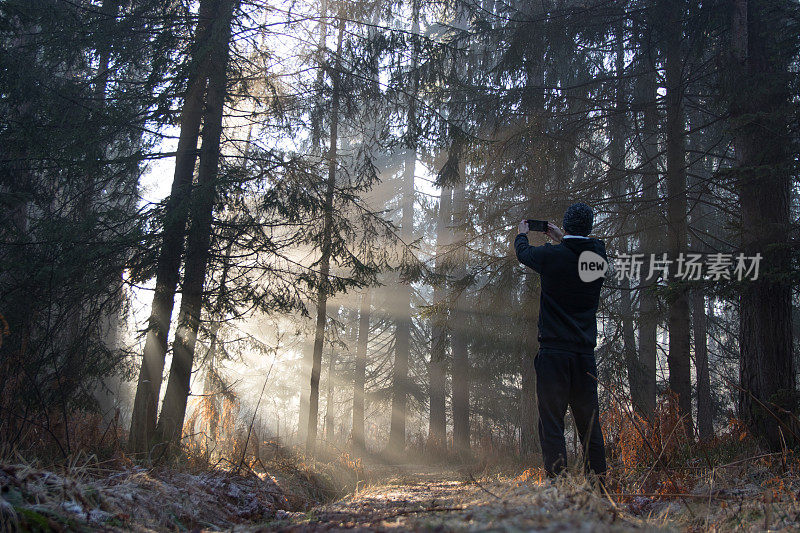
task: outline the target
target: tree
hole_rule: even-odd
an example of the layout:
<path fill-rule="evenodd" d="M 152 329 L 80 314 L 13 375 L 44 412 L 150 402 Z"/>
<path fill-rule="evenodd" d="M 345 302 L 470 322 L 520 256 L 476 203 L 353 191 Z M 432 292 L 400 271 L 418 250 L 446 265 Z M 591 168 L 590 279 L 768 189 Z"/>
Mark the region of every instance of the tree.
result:
<path fill-rule="evenodd" d="M 128 448 L 137 453 L 148 453 L 155 434 L 159 398 L 175 293 L 177 288 L 188 217 L 188 203 L 197 155 L 197 146 L 202 118 L 211 52 L 212 28 L 220 0 L 204 0 L 199 7 L 197 24 L 188 69 L 187 86 L 184 96 L 180 122 L 181 127 L 177 150 L 172 189 L 165 205 L 164 223 L 156 269 L 156 281 L 146 339 L 133 407 Z"/>
<path fill-rule="evenodd" d="M 391 454 L 400 454 L 405 450 L 409 360 L 411 348 L 411 297 L 412 289 L 409 282 L 402 282 L 397 286 L 395 349 L 395 356 L 393 372 L 391 421 L 388 448 Z M 416 141 L 417 129 L 417 95 L 419 82 L 418 65 L 418 43 L 420 9 L 419 0 L 412 0 L 411 43 L 413 47 L 410 68 L 411 82 L 407 112 L 406 139 L 407 144 L 403 170 L 401 207 L 402 215 L 400 225 L 402 241 L 408 245 L 413 240 L 414 230 L 414 182 L 417 157 Z"/>
<path fill-rule="evenodd" d="M 228 78 L 227 71 L 232 17 L 238 6 L 238 0 L 219 0 L 211 31 L 207 91 L 203 116 L 202 146 L 196 187 L 192 190 L 190 207 L 191 219 L 187 237 L 181 304 L 173 348 L 173 355 L 165 397 L 156 429 L 158 442 L 175 446 L 179 445 L 190 388 L 190 381 L 204 297 L 203 289 L 205 284 L 212 230 L 212 221 L 219 178 L 222 126 Z"/>
<path fill-rule="evenodd" d="M 626 152 L 627 110 L 628 104 L 626 87 L 624 50 L 625 30 L 623 13 L 618 13 L 613 24 L 614 70 L 614 107 L 610 113 L 608 126 L 609 144 L 609 180 L 613 196 L 618 204 L 618 220 L 617 231 L 620 236 L 616 240 L 616 247 L 624 253 L 630 253 L 629 236 L 629 216 L 627 208 L 629 176 L 627 172 Z M 622 332 L 622 348 L 628 379 L 631 400 L 634 407 L 639 413 L 645 413 L 647 401 L 644 372 L 637 351 L 630 280 L 626 278 L 620 280 L 619 301 L 619 316 Z"/>
<path fill-rule="evenodd" d="M 713 402 L 711 386 L 708 345 L 708 322 L 706 296 L 709 291 L 704 283 L 699 283 L 688 289 L 692 316 L 692 332 L 696 381 L 697 431 L 698 440 L 708 442 L 713 436 Z M 697 253 L 710 253 L 712 248 L 709 244 L 712 227 L 710 223 L 715 214 L 711 204 L 708 184 L 713 180 L 713 173 L 709 166 L 710 155 L 702 155 L 690 167 L 692 176 L 689 180 L 691 193 L 690 225 L 692 250 Z M 704 133 L 708 137 L 708 132 L 701 131 L 687 138 L 690 153 L 699 153 L 702 149 L 700 136 Z M 696 125 L 700 125 L 701 119 L 697 113 L 689 114 L 690 130 Z"/>
<path fill-rule="evenodd" d="M 146 133 L 165 120 L 159 103 L 173 94 L 166 79 L 170 77 L 178 35 L 164 29 L 164 25 L 181 26 L 176 5 L 147 1 L 120 4 L 109 0 L 99 5 L 93 2 L 3 2 L 0 9 L 2 53 L 0 57 L 0 110 L 5 118 L 0 138 L 0 193 L 2 197 L 0 267 L 0 307 L 10 335 L 0 348 L 0 371 L 3 375 L 0 429 L 11 445 L 30 436 L 27 428 L 37 427 L 42 440 L 29 440 L 31 445 L 66 454 L 72 450 L 71 426 L 75 416 L 99 410 L 97 395 L 106 381 L 130 370 L 115 329 L 126 313 L 127 291 L 123 274 L 131 256 L 142 247 L 149 216 L 138 209 L 138 185 L 155 137 Z"/>
<path fill-rule="evenodd" d="M 319 385 L 327 308 L 327 300 L 330 290 L 328 284 L 329 282 L 333 224 L 333 206 L 336 183 L 338 130 L 340 93 L 340 80 L 342 45 L 346 21 L 342 18 L 337 16 L 338 28 L 337 45 L 332 74 L 333 78 L 330 131 L 330 145 L 327 156 L 328 162 L 328 173 L 324 204 L 323 223 L 323 233 L 321 245 L 321 256 L 319 260 L 319 281 L 317 297 L 317 314 L 311 375 L 308 427 L 306 435 L 306 452 L 313 455 L 315 449 L 318 419 Z"/>
<path fill-rule="evenodd" d="M 354 382 L 352 422 L 352 430 L 353 448 L 356 456 L 362 457 L 366 451 L 364 426 L 365 390 L 366 370 L 370 325 L 371 292 L 368 288 L 362 293 L 360 306 L 357 339 L 356 358 L 354 368 Z"/>
<path fill-rule="evenodd" d="M 429 368 L 429 430 L 426 451 L 435 457 L 444 454 L 447 448 L 446 433 L 446 396 L 447 374 L 447 322 L 446 295 L 444 258 L 449 242 L 449 234 L 452 221 L 451 207 L 453 190 L 449 187 L 441 187 L 436 227 L 435 273 L 442 276 L 434 287 L 432 302 L 432 332 Z"/>
<path fill-rule="evenodd" d="M 729 121 L 736 161 L 732 174 L 741 205 L 741 228 L 742 250 L 747 256 L 762 255 L 762 269 L 757 280 L 748 280 L 742 283 L 740 301 L 740 348 L 741 352 L 739 412 L 754 434 L 771 450 L 780 450 L 787 435 L 780 409 L 790 409 L 794 402 L 795 380 L 791 326 L 792 319 L 791 258 L 789 247 L 791 168 L 793 158 L 788 150 L 789 134 L 787 123 L 792 95 L 788 65 L 795 60 L 798 49 L 797 33 L 786 23 L 798 17 L 797 6 L 789 2 L 766 0 L 734 0 L 729 4 L 731 11 L 729 69 L 724 80 L 723 92 L 729 104 Z"/>
<path fill-rule="evenodd" d="M 650 18 L 655 16 L 653 8 L 645 10 L 645 20 L 635 22 L 635 36 L 639 48 L 635 57 L 636 76 L 632 104 L 636 126 L 634 145 L 640 163 L 637 170 L 641 177 L 642 204 L 635 214 L 636 227 L 640 235 L 640 251 L 647 260 L 643 268 L 650 269 L 649 257 L 658 251 L 658 244 L 663 241 L 663 211 L 660 204 L 659 185 L 659 123 L 658 100 L 656 76 L 656 68 L 651 59 L 651 49 L 647 47 L 649 29 L 653 27 Z M 659 296 L 655 289 L 657 280 L 640 283 L 638 352 L 642 379 L 636 385 L 640 395 L 634 405 L 647 420 L 655 414 L 657 389 L 656 376 L 658 343 L 657 328 L 660 321 Z"/>
<path fill-rule="evenodd" d="M 668 2 L 660 4 L 665 33 L 664 53 L 666 96 L 666 122 L 665 126 L 666 148 L 667 216 L 669 255 L 672 262 L 670 272 L 674 278 L 677 271 L 679 254 L 687 252 L 687 216 L 685 142 L 685 117 L 683 107 L 683 53 L 681 45 L 683 22 L 685 14 L 685 2 Z M 670 388 L 677 396 L 679 412 L 683 419 L 687 435 L 693 435 L 691 397 L 690 352 L 690 314 L 686 287 L 675 282 L 668 299 L 668 318 L 669 344 L 668 359 Z"/>
<path fill-rule="evenodd" d="M 454 446 L 458 454 L 466 456 L 470 454 L 470 364 L 467 340 L 467 317 L 466 296 L 461 290 L 454 298 L 452 313 L 452 380 L 453 436 Z M 461 280 L 462 284 L 467 275 L 467 261 L 465 227 L 468 223 L 465 190 L 465 162 L 462 156 L 459 160 L 459 170 L 462 180 L 455 186 L 453 194 L 453 242 L 457 249 L 457 256 L 454 260 L 455 266 L 453 275 L 456 280 Z"/>

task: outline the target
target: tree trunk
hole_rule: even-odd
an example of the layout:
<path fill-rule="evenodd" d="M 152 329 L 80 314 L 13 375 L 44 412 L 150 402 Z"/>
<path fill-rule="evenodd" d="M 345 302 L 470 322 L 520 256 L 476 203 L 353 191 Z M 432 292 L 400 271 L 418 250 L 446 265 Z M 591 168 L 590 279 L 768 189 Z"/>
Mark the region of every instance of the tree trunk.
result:
<path fill-rule="evenodd" d="M 528 460 L 541 452 L 538 431 L 538 405 L 536 375 L 534 362 L 540 348 L 538 340 L 538 324 L 540 305 L 541 280 L 539 274 L 525 267 L 525 280 L 521 295 L 522 317 L 524 331 L 522 341 L 522 351 L 520 363 L 521 378 L 520 427 L 520 450 L 522 457 Z M 521 98 L 525 116 L 526 134 L 530 134 L 534 140 L 541 136 L 541 131 L 547 127 L 548 113 L 545 108 L 546 103 L 545 86 L 545 45 L 544 36 L 538 35 L 532 44 L 529 57 L 524 64 L 526 78 L 525 89 Z M 531 158 L 531 165 L 526 171 L 531 174 L 529 181 L 530 185 L 526 191 L 525 203 L 528 213 L 536 213 L 541 211 L 541 200 L 545 192 L 543 182 L 536 177 L 548 175 L 549 165 L 541 155 Z M 546 16 L 546 4 L 531 4 L 532 15 L 536 17 Z M 542 146 L 533 146 L 533 152 L 542 151 Z"/>
<path fill-rule="evenodd" d="M 338 127 L 340 99 L 340 77 L 342 44 L 346 21 L 337 16 L 338 30 L 336 55 L 333 70 L 333 83 L 331 117 L 330 144 L 328 155 L 328 176 L 325 203 L 319 277 L 320 281 L 317 297 L 317 317 L 312 360 L 308 423 L 306 437 L 306 452 L 313 456 L 315 449 L 317 432 L 319 399 L 319 386 L 327 309 L 327 301 L 329 290 L 330 259 L 332 254 L 330 231 L 333 221 L 333 206 L 336 178 Z"/>
<path fill-rule="evenodd" d="M 540 280 L 539 275 L 533 272 L 527 272 L 523 295 L 524 303 L 524 345 L 521 363 L 521 375 L 522 379 L 521 388 L 520 417 L 520 451 L 523 459 L 529 459 L 540 452 L 538 433 L 538 404 L 534 360 L 539 350 L 538 333 L 539 301 L 540 297 Z"/>
<path fill-rule="evenodd" d="M 410 349 L 411 321 L 410 311 L 411 301 L 411 286 L 406 283 L 400 283 L 397 288 L 395 344 L 395 353 L 392 383 L 392 406 L 390 432 L 388 449 L 391 454 L 401 454 L 405 448 L 406 416 L 408 385 L 407 386 Z M 403 212 L 401 224 L 401 234 L 403 242 L 408 243 L 412 240 L 411 226 L 413 222 L 413 177 L 416 160 L 416 152 L 411 149 L 406 159 L 403 183 Z"/>
<path fill-rule="evenodd" d="M 203 390 L 204 395 L 214 395 L 208 401 L 212 406 L 212 411 L 207 419 L 208 427 L 208 434 L 206 438 L 217 441 L 217 432 L 218 414 L 220 410 L 218 399 L 222 390 L 223 386 L 217 373 L 217 354 L 219 341 L 218 334 L 224 319 L 223 312 L 225 301 L 227 283 L 232 251 L 234 242 L 232 238 L 226 247 L 217 298 L 217 303 L 213 312 L 213 321 L 209 333 L 209 346 L 205 357 L 206 363 L 206 369 Z"/>
<path fill-rule="evenodd" d="M 713 437 L 713 411 L 708 360 L 707 337 L 707 321 L 704 290 L 700 287 L 696 287 L 691 290 L 692 308 L 692 319 L 694 339 L 694 349 L 697 386 L 697 421 L 698 437 L 700 441 L 706 441 Z"/>
<path fill-rule="evenodd" d="M 132 453 L 147 453 L 155 433 L 158 405 L 175 292 L 178 281 L 188 214 L 188 201 L 197 154 L 197 145 L 209 65 L 208 54 L 210 31 L 220 0 L 203 0 L 200 5 L 194 45 L 192 49 L 192 68 L 182 110 L 181 123 L 172 188 L 166 203 L 162 243 L 159 254 L 155 286 L 143 356 L 134 402 L 128 446 Z"/>
<path fill-rule="evenodd" d="M 746 277 L 740 298 L 740 376 L 742 391 L 740 395 L 740 414 L 755 436 L 773 451 L 781 450 L 783 439 L 790 440 L 790 431 L 775 418 L 786 420 L 780 409 L 791 409 L 796 402 L 791 326 L 792 296 L 790 280 L 791 258 L 789 246 L 791 171 L 793 165 L 787 119 L 791 114 L 788 66 L 795 56 L 783 45 L 790 6 L 759 1 L 733 0 L 732 57 L 728 91 L 736 164 L 734 175 L 741 205 L 742 247 L 746 257 L 761 253 L 759 278 Z"/>
<path fill-rule="evenodd" d="M 685 144 L 682 71 L 683 63 L 681 43 L 685 2 L 668 0 L 664 4 L 664 20 L 666 24 L 665 55 L 666 99 L 666 161 L 668 236 L 669 257 L 672 261 L 670 272 L 674 281 L 677 268 L 677 259 L 680 253 L 685 253 L 687 249 L 687 209 L 685 155 Z M 668 299 L 668 319 L 669 341 L 668 361 L 670 390 L 677 395 L 679 413 L 683 420 L 687 435 L 691 438 L 693 434 L 691 394 L 690 355 L 690 317 L 687 290 L 681 283 L 675 283 Z"/>
<path fill-rule="evenodd" d="M 100 11 L 104 19 L 103 29 L 104 33 L 104 45 L 100 48 L 98 58 L 98 66 L 95 81 L 95 98 L 97 107 L 102 108 L 105 102 L 107 85 L 109 76 L 109 66 L 112 49 L 113 35 L 117 15 L 119 11 L 120 0 L 103 0 Z"/>
<path fill-rule="evenodd" d="M 325 70 L 324 65 L 327 46 L 327 28 L 328 4 L 327 0 L 322 0 L 318 54 L 317 61 L 319 65 L 315 87 L 316 95 L 319 101 L 323 98 L 324 86 L 323 88 Z M 301 385 L 299 408 L 298 442 L 305 442 L 307 438 L 307 430 L 309 422 L 309 406 L 310 390 Z M 320 103 L 312 115 L 311 140 L 312 153 L 319 153 L 321 149 L 321 128 Z M 305 353 L 301 370 L 303 376 L 311 374 L 313 365 L 313 348 Z"/>
<path fill-rule="evenodd" d="M 620 16 L 615 28 L 614 52 L 615 58 L 615 100 L 614 111 L 609 118 L 609 134 L 610 138 L 609 151 L 609 180 L 619 204 L 618 213 L 620 220 L 618 228 L 620 236 L 617 240 L 620 252 L 630 253 L 626 206 L 628 194 L 627 187 L 627 175 L 625 152 L 625 141 L 628 137 L 626 116 L 627 110 L 624 70 L 624 19 Z M 636 410 L 641 413 L 646 402 L 644 395 L 645 389 L 642 385 L 644 372 L 637 352 L 630 287 L 630 280 L 626 278 L 620 281 L 619 298 L 620 296 L 619 312 L 622 329 L 623 352 L 628 378 L 631 400 Z"/>
<path fill-rule="evenodd" d="M 332 348 L 329 354 L 329 363 L 327 381 L 326 408 L 324 427 L 324 437 L 327 442 L 332 443 L 334 442 L 334 414 L 333 409 L 334 379 L 336 360 L 336 352 Z"/>
<path fill-rule="evenodd" d="M 642 186 L 641 207 L 637 214 L 637 225 L 642 235 L 640 253 L 644 253 L 646 261 L 643 267 L 643 272 L 649 268 L 649 258 L 651 253 L 655 253 L 664 236 L 662 204 L 658 189 L 659 173 L 657 162 L 659 156 L 658 137 L 658 129 L 659 119 L 657 105 L 658 94 L 654 66 L 646 63 L 647 55 L 641 52 L 638 61 L 638 71 L 635 99 L 635 108 L 641 111 L 641 130 L 638 134 L 636 144 L 641 162 L 640 169 Z M 653 288 L 656 280 L 643 280 L 640 285 L 639 328 L 639 357 L 641 376 L 639 402 L 634 404 L 640 414 L 647 419 L 652 419 L 656 409 L 657 327 L 660 321 L 659 300 Z M 644 37 L 640 35 L 639 39 L 644 43 Z"/>
<path fill-rule="evenodd" d="M 455 300 L 452 315 L 452 389 L 453 435 L 454 447 L 459 456 L 466 458 L 470 456 L 470 400 L 469 361 L 467 343 L 467 323 L 465 295 L 462 291 Z M 453 201 L 454 244 L 456 248 L 454 278 L 463 279 L 467 273 L 466 265 L 467 257 L 464 229 L 467 222 L 465 187 L 465 162 L 463 156 L 459 161 L 459 172 L 461 179 L 454 190 Z"/>
<path fill-rule="evenodd" d="M 197 185 L 191 196 L 191 207 L 192 219 L 187 239 L 182 296 L 177 328 L 173 345 L 173 355 L 166 392 L 156 433 L 159 441 L 176 447 L 180 442 L 190 388 L 191 374 L 203 303 L 203 289 L 206 277 L 212 229 L 213 209 L 215 204 L 219 170 L 221 133 L 227 84 L 227 70 L 231 32 L 231 20 L 238 2 L 234 0 L 220 0 L 215 21 L 205 111 L 203 118 L 202 144 Z"/>
<path fill-rule="evenodd" d="M 364 421 L 365 401 L 365 380 L 368 342 L 370 323 L 371 291 L 367 288 L 362 295 L 359 318 L 357 349 L 354 373 L 354 386 L 352 424 L 353 447 L 355 454 L 362 458 L 366 450 L 365 441 Z"/>
<path fill-rule="evenodd" d="M 388 451 L 393 455 L 401 454 L 405 449 L 408 383 L 408 373 L 411 333 L 411 285 L 402 282 L 398 286 L 395 343 L 395 355 L 392 385 L 392 407 Z M 416 45 L 412 53 L 411 70 L 412 81 L 407 118 L 407 132 L 409 145 L 407 149 L 404 167 L 402 201 L 401 237 L 404 243 L 409 244 L 413 238 L 414 198 L 414 175 L 417 157 L 416 148 L 416 98 L 418 83 L 418 75 L 416 71 L 418 64 L 418 54 Z M 419 0 L 414 0 L 412 8 L 412 21 L 411 34 L 415 37 L 419 32 Z"/>
<path fill-rule="evenodd" d="M 713 437 L 713 404 L 710 381 L 707 324 L 707 314 L 705 298 L 706 289 L 703 283 L 690 288 L 690 295 L 692 311 L 692 322 L 696 384 L 697 422 L 697 436 L 700 441 L 707 441 Z M 693 167 L 689 181 L 691 196 L 690 202 L 691 239 L 691 249 L 697 253 L 708 253 L 713 250 L 705 243 L 710 231 L 709 221 L 713 219 L 714 213 L 709 205 L 707 184 L 714 180 L 713 170 L 707 162 L 710 156 L 703 156 Z M 700 133 L 688 135 L 690 153 L 698 153 L 702 152 Z M 694 129 L 693 125 L 702 123 L 702 118 L 689 112 L 690 131 Z M 703 134 L 708 135 L 708 127 Z"/>
<path fill-rule="evenodd" d="M 432 457 L 441 457 L 446 451 L 446 383 L 447 361 L 447 312 L 444 306 L 446 295 L 446 286 L 442 282 L 434 287 L 432 305 L 433 304 L 431 354 L 429 366 L 430 381 L 429 386 L 429 432 L 426 450 Z M 452 188 L 443 186 L 440 195 L 436 234 L 436 249 L 435 270 L 437 274 L 444 275 L 444 254 L 447 248 L 452 217 L 451 213 L 452 193 Z"/>

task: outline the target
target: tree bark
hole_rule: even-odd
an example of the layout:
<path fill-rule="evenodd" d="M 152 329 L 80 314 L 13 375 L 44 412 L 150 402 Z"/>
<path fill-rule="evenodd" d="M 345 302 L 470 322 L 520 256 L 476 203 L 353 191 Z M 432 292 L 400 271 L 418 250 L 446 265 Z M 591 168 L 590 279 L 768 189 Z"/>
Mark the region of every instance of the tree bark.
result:
<path fill-rule="evenodd" d="M 354 373 L 354 386 L 352 424 L 353 447 L 355 454 L 362 458 L 366 450 L 365 441 L 365 421 L 364 417 L 365 405 L 365 385 L 368 341 L 370 325 L 371 292 L 367 288 L 362 294 L 359 317 L 357 349 Z"/>
<path fill-rule="evenodd" d="M 312 456 L 315 452 L 318 418 L 320 372 L 327 311 L 327 301 L 329 289 L 330 260 L 332 251 L 331 230 L 333 223 L 333 205 L 336 177 L 339 109 L 340 105 L 340 77 L 342 44 L 346 21 L 337 15 L 338 30 L 336 54 L 333 69 L 333 83 L 331 117 L 330 142 L 328 153 L 328 177 L 325 198 L 325 208 L 321 249 L 319 280 L 317 299 L 317 317 L 312 360 L 308 423 L 306 437 L 306 452 Z"/>
<path fill-rule="evenodd" d="M 521 363 L 521 382 L 520 425 L 520 451 L 523 458 L 529 459 L 540 452 L 538 433 L 538 404 L 534 360 L 538 353 L 539 345 L 537 336 L 538 332 L 539 303 L 540 297 L 540 279 L 537 273 L 527 271 L 523 295 L 524 301 L 524 345 Z"/>
<path fill-rule="evenodd" d="M 331 349 L 329 355 L 329 362 L 327 380 L 326 409 L 324 427 L 324 437 L 327 442 L 332 443 L 334 442 L 334 418 L 333 405 L 334 383 L 334 377 L 336 361 L 336 354 L 335 350 Z"/>
<path fill-rule="evenodd" d="M 455 450 L 461 457 L 468 458 L 470 454 L 470 379 L 470 366 L 467 343 L 467 321 L 465 295 L 463 290 L 457 296 L 453 305 L 452 318 L 452 399 L 453 421 L 453 438 Z M 456 279 L 463 279 L 467 273 L 466 263 L 467 259 L 464 227 L 467 223 L 465 184 L 465 162 L 462 156 L 459 160 L 459 172 L 461 179 L 454 190 L 453 201 L 454 244 L 457 251 L 455 258 L 456 264 L 454 275 Z"/>
<path fill-rule="evenodd" d="M 432 305 L 433 304 L 431 354 L 429 366 L 429 432 L 426 450 L 434 458 L 443 456 L 446 451 L 446 383 L 447 361 L 447 312 L 444 307 L 447 287 L 443 283 L 434 287 Z M 452 218 L 452 187 L 443 187 L 440 194 L 439 208 L 437 220 L 435 270 L 437 274 L 444 275 L 444 254 L 447 249 Z"/>
<path fill-rule="evenodd" d="M 685 253 L 687 249 L 687 212 L 684 115 L 683 106 L 683 81 L 682 77 L 683 61 L 681 44 L 685 1 L 666 0 L 664 4 L 665 42 L 666 115 L 667 204 L 669 257 L 672 261 L 670 272 L 674 280 L 677 267 L 677 259 L 680 253 Z M 691 394 L 690 355 L 690 319 L 687 289 L 678 282 L 673 285 L 668 301 L 669 350 L 667 359 L 669 370 L 669 385 L 672 392 L 677 395 L 678 411 L 683 420 L 686 433 L 690 438 L 693 434 Z"/>
<path fill-rule="evenodd" d="M 634 103 L 636 110 L 641 112 L 641 123 L 640 130 L 637 134 L 636 145 L 641 162 L 640 166 L 642 194 L 641 208 L 637 213 L 636 222 L 641 235 L 640 248 L 639 252 L 645 255 L 646 261 L 642 269 L 649 269 L 649 258 L 651 253 L 658 252 L 657 248 L 664 238 L 662 204 L 658 189 L 659 171 L 657 162 L 659 157 L 658 134 L 659 116 L 657 106 L 658 99 L 655 67 L 646 62 L 647 54 L 640 52 L 637 61 L 637 81 Z M 655 281 L 642 280 L 639 287 L 640 294 L 639 315 L 639 359 L 641 372 L 640 393 L 639 400 L 633 404 L 645 419 L 652 419 L 656 409 L 657 328 L 660 321 L 659 298 L 653 289 Z M 645 38 L 642 34 L 645 29 L 638 29 L 638 37 L 644 47 Z"/>
<path fill-rule="evenodd" d="M 203 121 L 202 143 L 197 185 L 191 196 L 191 222 L 187 239 L 182 296 L 177 328 L 173 345 L 173 355 L 166 392 L 156 432 L 158 440 L 175 448 L 180 442 L 190 388 L 191 374 L 204 297 L 203 288 L 205 284 L 212 230 L 213 210 L 215 204 L 218 179 L 224 103 L 227 91 L 227 70 L 231 32 L 231 21 L 238 0 L 220 0 L 214 26 L 206 103 Z"/>
<path fill-rule="evenodd" d="M 707 441 L 713 437 L 713 411 L 708 360 L 707 337 L 707 320 L 704 290 L 700 287 L 696 287 L 691 290 L 692 308 L 692 318 L 694 341 L 694 349 L 697 386 L 697 421 L 698 437 L 700 441 Z"/>
<path fill-rule="evenodd" d="M 168 338 L 183 249 L 188 213 L 188 202 L 197 154 L 197 146 L 209 65 L 208 52 L 211 29 L 220 0 L 203 0 L 200 5 L 194 45 L 192 49 L 192 67 L 181 115 L 181 129 L 178 143 L 172 188 L 165 207 L 164 227 L 162 232 L 163 240 L 159 254 L 155 287 L 142 361 L 134 402 L 128 446 L 132 453 L 147 453 L 155 433 L 158 405 Z"/>
<path fill-rule="evenodd" d="M 713 437 L 713 401 L 710 382 L 706 301 L 705 299 L 706 289 L 704 284 L 697 284 L 690 289 L 695 373 L 696 377 L 697 433 L 699 441 L 707 441 Z M 711 183 L 714 177 L 713 170 L 707 162 L 708 156 L 703 156 L 693 167 L 689 181 L 691 196 L 690 204 L 691 237 L 691 246 L 694 253 L 707 253 L 713 251 L 706 243 L 706 237 L 711 232 L 709 223 L 715 215 L 709 203 L 707 183 Z M 687 137 L 690 153 L 701 153 L 700 132 Z M 690 130 L 694 130 L 694 123 L 701 123 L 701 118 L 689 113 Z M 708 128 L 701 133 L 708 135 Z"/>
<path fill-rule="evenodd" d="M 736 162 L 734 176 L 741 205 L 742 248 L 745 256 L 751 257 L 760 252 L 762 258 L 758 279 L 745 278 L 740 298 L 740 381 L 743 390 L 740 394 L 740 414 L 751 430 L 771 451 L 781 450 L 784 439 L 789 440 L 791 433 L 779 408 L 790 410 L 797 404 L 791 327 L 792 297 L 790 280 L 791 256 L 789 247 L 791 172 L 793 157 L 787 148 L 790 144 L 787 117 L 791 116 L 791 98 L 788 68 L 796 51 L 781 43 L 789 42 L 785 29 L 789 6 L 759 1 L 733 0 L 731 38 L 732 58 L 727 89 Z"/>

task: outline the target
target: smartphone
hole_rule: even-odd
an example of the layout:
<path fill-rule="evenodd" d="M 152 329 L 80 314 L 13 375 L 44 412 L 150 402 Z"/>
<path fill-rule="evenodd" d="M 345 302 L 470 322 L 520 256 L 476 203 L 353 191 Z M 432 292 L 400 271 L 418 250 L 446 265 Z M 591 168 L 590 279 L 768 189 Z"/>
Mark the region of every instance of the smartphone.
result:
<path fill-rule="evenodd" d="M 546 221 L 529 219 L 525 221 L 529 224 L 528 225 L 530 231 L 546 232 L 548 229 L 548 222 Z"/>

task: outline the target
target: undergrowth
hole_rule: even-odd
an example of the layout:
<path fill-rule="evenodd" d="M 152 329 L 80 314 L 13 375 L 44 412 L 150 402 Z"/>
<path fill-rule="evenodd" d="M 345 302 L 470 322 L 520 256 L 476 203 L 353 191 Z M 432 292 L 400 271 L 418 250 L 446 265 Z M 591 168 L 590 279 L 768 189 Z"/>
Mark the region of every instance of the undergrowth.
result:
<path fill-rule="evenodd" d="M 322 440 L 313 458 L 274 439 L 268 439 L 223 417 L 214 424 L 218 430 L 213 440 L 195 426 L 187 427 L 181 452 L 156 461 L 127 454 L 117 419 L 104 423 L 95 415 L 73 416 L 74 427 L 58 429 L 77 450 L 64 457 L 47 444 L 47 432 L 31 432 L 24 448 L 0 449 L 0 476 L 2 483 L 0 515 L 4 529 L 35 531 L 55 529 L 76 530 L 97 528 L 128 529 L 139 523 L 158 529 L 224 528 L 236 524 L 271 520 L 279 511 L 311 512 L 314 508 L 357 492 L 359 487 L 380 485 L 377 464 L 364 465 L 362 460 Z M 702 442 L 687 432 L 672 396 L 660 397 L 654 416 L 646 420 L 631 409 L 627 401 L 615 401 L 601 416 L 609 466 L 604 491 L 596 495 L 629 519 L 648 524 L 670 524 L 689 531 L 755 530 L 773 528 L 790 530 L 800 526 L 800 454 L 788 447 L 775 453 L 763 450 L 739 420 L 731 417 L 712 439 Z M 464 456 L 438 456 L 432 462 L 462 472 L 465 481 L 492 480 L 494 493 L 506 486 L 533 493 L 551 487 L 537 458 L 520 458 L 515 451 L 479 444 L 473 448 L 471 460 L 464 463 Z M 566 496 L 585 492 L 579 449 L 569 457 L 570 472 L 556 487 Z M 407 457 L 408 462 L 425 460 L 424 453 Z M 149 514 L 135 515 L 135 507 Z M 195 503 L 184 501 L 188 493 Z"/>

